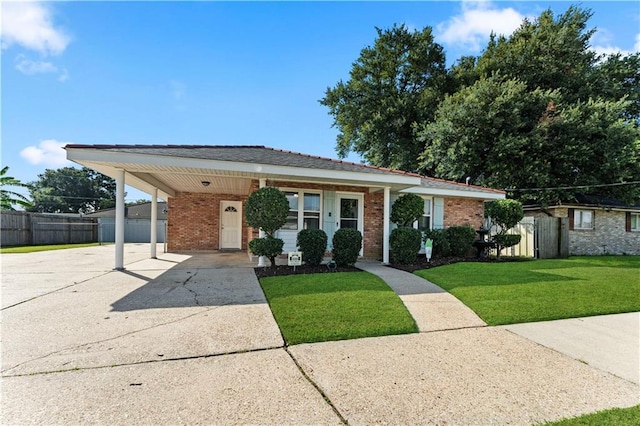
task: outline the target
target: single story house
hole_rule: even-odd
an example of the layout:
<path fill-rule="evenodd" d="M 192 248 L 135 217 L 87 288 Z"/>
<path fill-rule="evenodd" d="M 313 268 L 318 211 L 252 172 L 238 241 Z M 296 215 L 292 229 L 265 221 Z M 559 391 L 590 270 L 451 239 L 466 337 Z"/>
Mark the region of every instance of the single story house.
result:
<path fill-rule="evenodd" d="M 544 208 L 537 206 L 524 206 L 525 217 L 539 217 L 543 216 L 563 218 L 568 218 L 568 225 L 569 255 L 640 255 L 640 204 L 626 205 L 620 201 L 599 197 L 578 195 L 573 203 L 562 203 Z"/>
<path fill-rule="evenodd" d="M 151 234 L 151 202 L 142 202 L 144 203 L 133 204 L 125 206 L 125 242 L 130 243 L 143 243 L 150 242 Z M 98 223 L 97 233 L 99 242 L 115 242 L 115 225 L 116 207 L 97 211 L 84 216 L 98 219 Z M 164 243 L 165 239 L 167 220 L 167 202 L 157 202 L 156 211 L 157 209 L 157 243 Z"/>
<path fill-rule="evenodd" d="M 284 251 L 295 250 L 297 231 L 306 228 L 321 228 L 327 233 L 330 241 L 335 231 L 342 227 L 357 228 L 363 235 L 362 256 L 389 262 L 390 209 L 394 199 L 405 193 L 419 194 L 425 201 L 425 215 L 416 226 L 423 228 L 434 228 L 465 224 L 478 228 L 483 224 L 484 201 L 506 198 L 503 191 L 426 177 L 416 174 L 257 146 L 125 145 L 82 145 L 72 144 L 65 147 L 68 159 L 115 179 L 117 184 L 116 229 L 116 269 L 123 268 L 124 216 L 124 183 L 150 194 L 154 204 L 160 198 L 168 202 L 168 227 L 167 243 L 169 251 L 238 249 L 247 250 L 249 241 L 259 235 L 259 231 L 248 226 L 243 215 L 245 199 L 259 187 L 272 186 L 281 189 L 289 199 L 291 210 L 286 225 L 277 233 L 285 242 Z"/>

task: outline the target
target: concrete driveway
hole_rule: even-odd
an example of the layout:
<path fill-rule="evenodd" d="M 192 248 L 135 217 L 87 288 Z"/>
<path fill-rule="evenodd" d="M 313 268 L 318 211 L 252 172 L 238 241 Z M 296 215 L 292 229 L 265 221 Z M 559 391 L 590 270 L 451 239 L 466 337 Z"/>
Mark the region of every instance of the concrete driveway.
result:
<path fill-rule="evenodd" d="M 126 245 L 124 272 L 112 271 L 113 246 L 2 256 L 2 424 L 337 424 L 415 423 L 432 424 L 530 424 L 615 407 L 626 407 L 640 403 L 640 386 L 500 328 L 481 327 L 286 347 L 245 254 L 160 254 L 156 260 L 148 259 L 149 246 Z"/>

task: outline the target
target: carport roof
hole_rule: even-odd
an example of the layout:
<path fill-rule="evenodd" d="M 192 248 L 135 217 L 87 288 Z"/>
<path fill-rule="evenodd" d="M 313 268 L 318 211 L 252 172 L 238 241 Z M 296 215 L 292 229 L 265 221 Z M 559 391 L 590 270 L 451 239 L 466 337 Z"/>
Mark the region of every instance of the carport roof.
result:
<path fill-rule="evenodd" d="M 349 162 L 266 147 L 255 145 L 250 146 L 232 145 L 213 145 L 209 146 L 203 145 L 67 145 L 66 149 L 96 149 L 102 151 L 141 154 L 222 161 L 297 167 L 315 169 L 352 172 L 362 172 L 380 174 L 404 175 L 408 176 L 421 177 L 419 174 Z"/>
<path fill-rule="evenodd" d="M 147 192 L 154 187 L 159 189 L 161 199 L 173 195 L 177 192 L 201 192 L 226 191 L 230 193 L 247 194 L 251 180 L 260 178 L 298 182 L 330 183 L 342 185 L 353 185 L 380 188 L 388 186 L 393 190 L 417 189 L 411 192 L 463 196 L 477 198 L 504 198 L 504 192 L 485 188 L 425 177 L 418 174 L 275 149 L 263 146 L 195 145 L 86 145 L 70 144 L 65 147 L 69 159 L 114 178 L 117 169 L 125 170 L 127 184 Z M 209 186 L 203 188 L 202 181 L 212 182 Z"/>

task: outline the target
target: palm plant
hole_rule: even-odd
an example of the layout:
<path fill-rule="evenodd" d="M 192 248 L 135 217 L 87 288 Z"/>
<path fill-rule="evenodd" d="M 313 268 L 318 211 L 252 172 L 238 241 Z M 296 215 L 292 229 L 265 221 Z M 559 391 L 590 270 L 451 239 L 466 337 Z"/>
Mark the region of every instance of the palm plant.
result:
<path fill-rule="evenodd" d="M 30 188 L 30 186 L 13 177 L 5 176 L 9 168 L 10 167 L 6 166 L 0 170 L 0 210 L 15 210 L 13 206 L 18 205 L 26 208 L 32 206 L 28 199 L 23 195 L 5 188 L 10 186 L 17 187 Z"/>

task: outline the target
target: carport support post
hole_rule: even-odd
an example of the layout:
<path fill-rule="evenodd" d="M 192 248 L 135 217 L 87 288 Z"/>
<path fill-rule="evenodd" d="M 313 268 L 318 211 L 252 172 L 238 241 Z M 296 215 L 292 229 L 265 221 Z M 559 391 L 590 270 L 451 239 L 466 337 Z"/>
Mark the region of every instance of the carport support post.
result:
<path fill-rule="evenodd" d="M 125 205 L 124 193 L 125 177 L 125 171 L 120 169 L 116 171 L 116 206 L 115 229 L 115 270 L 124 270 L 124 260 L 123 256 L 124 252 L 124 227 Z"/>
<path fill-rule="evenodd" d="M 258 262 L 258 266 L 260 267 L 264 267 L 265 265 L 265 256 L 259 256 Z M 264 179 L 259 179 L 259 187 L 263 189 L 266 185 L 266 179 L 262 178 Z M 264 238 L 265 234 L 263 230 L 261 228 L 259 231 L 259 238 Z"/>
<path fill-rule="evenodd" d="M 150 254 L 152 259 L 157 259 L 156 247 L 157 245 L 157 206 L 158 189 L 154 188 L 151 194 L 152 198 L 151 207 L 151 220 L 150 239 L 151 249 Z"/>
<path fill-rule="evenodd" d="M 385 186 L 384 190 L 383 211 L 383 264 L 389 264 L 389 248 L 390 226 L 390 188 Z"/>

